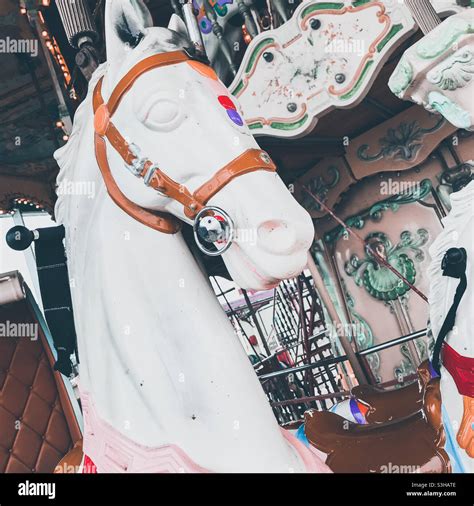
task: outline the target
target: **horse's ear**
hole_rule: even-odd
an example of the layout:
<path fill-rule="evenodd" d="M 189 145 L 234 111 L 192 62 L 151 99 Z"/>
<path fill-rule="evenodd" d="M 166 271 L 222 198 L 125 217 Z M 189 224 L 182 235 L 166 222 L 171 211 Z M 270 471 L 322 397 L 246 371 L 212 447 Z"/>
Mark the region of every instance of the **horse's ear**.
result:
<path fill-rule="evenodd" d="M 151 15 L 143 0 L 107 0 L 106 4 L 105 21 L 105 25 L 107 56 L 109 62 L 118 62 L 122 61 L 125 50 L 136 47 L 143 37 L 147 28 L 154 26 Z"/>
<path fill-rule="evenodd" d="M 182 19 L 181 17 L 174 13 L 173 13 L 171 17 L 168 25 L 168 29 L 172 30 L 183 36 L 183 37 L 188 38 L 188 33 L 186 25 Z"/>

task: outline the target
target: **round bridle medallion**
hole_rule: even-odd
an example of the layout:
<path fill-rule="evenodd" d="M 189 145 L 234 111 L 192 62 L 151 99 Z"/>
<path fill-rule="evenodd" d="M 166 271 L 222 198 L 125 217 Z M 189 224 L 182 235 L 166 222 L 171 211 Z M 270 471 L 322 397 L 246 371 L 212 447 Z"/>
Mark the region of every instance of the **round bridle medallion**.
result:
<path fill-rule="evenodd" d="M 194 221 L 193 227 L 194 237 L 197 245 L 200 250 L 207 255 L 212 256 L 219 256 L 229 249 L 233 241 L 235 228 L 233 221 L 229 215 L 223 210 L 214 206 L 206 206 L 198 213 Z"/>

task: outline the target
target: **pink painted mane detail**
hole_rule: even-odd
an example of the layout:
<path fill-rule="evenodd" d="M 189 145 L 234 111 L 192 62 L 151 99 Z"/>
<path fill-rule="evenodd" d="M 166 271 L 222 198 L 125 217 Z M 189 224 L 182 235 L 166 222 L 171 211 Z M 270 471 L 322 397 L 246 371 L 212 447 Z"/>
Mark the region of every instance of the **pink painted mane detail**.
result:
<path fill-rule="evenodd" d="M 81 392 L 81 398 L 85 423 L 83 448 L 85 457 L 84 466 L 88 463 L 86 472 L 117 473 L 205 473 L 213 472 L 198 465 L 180 448 L 176 444 L 171 444 L 153 448 L 138 444 L 125 436 L 99 417 L 91 397 L 88 393 Z M 282 435 L 299 456 L 303 462 L 307 472 L 312 473 L 332 473 L 329 467 L 314 453 L 301 442 L 290 432 L 282 428 Z"/>
<path fill-rule="evenodd" d="M 92 399 L 88 393 L 81 392 L 81 399 L 85 421 L 83 450 L 88 459 L 94 463 L 99 473 L 206 473 L 210 471 L 198 465 L 190 459 L 188 455 L 176 445 L 171 444 L 153 448 L 136 443 L 122 434 L 105 421 L 101 419 L 97 413 Z"/>

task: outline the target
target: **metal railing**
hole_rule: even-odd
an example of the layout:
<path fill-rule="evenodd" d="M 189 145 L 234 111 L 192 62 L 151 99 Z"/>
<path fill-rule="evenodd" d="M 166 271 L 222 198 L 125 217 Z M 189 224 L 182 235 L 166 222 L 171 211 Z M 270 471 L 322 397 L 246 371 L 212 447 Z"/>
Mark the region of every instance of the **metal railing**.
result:
<path fill-rule="evenodd" d="M 290 423 L 299 420 L 307 409 L 314 408 L 321 410 L 328 409 L 327 401 L 330 406 L 344 398 L 350 397 L 350 391 L 344 390 L 342 386 L 339 391 L 328 391 L 316 389 L 316 392 L 308 392 L 300 389 L 299 395 L 289 388 L 288 376 L 292 374 L 291 380 L 294 386 L 298 378 L 302 378 L 302 373 L 319 369 L 313 376 L 317 378 L 322 375 L 337 371 L 328 371 L 328 367 L 333 367 L 349 360 L 347 355 L 329 358 L 298 366 L 284 368 L 273 371 L 259 373 L 259 367 L 265 371 L 267 371 L 273 359 L 277 363 L 276 356 L 272 355 L 259 364 L 255 364 L 257 375 L 268 398 L 275 415 L 280 424 Z M 423 337 L 427 335 L 427 329 L 424 329 L 399 337 L 355 353 L 356 357 L 362 361 L 368 355 L 398 346 L 410 341 Z M 403 378 L 403 381 L 396 380 L 383 383 L 376 386 L 389 388 L 395 385 L 403 385 L 416 379 L 416 374 L 409 374 Z M 319 332 L 318 337 L 323 333 Z"/>
<path fill-rule="evenodd" d="M 338 357 L 333 357 L 304 365 L 280 370 L 260 375 L 258 379 L 263 380 L 286 375 L 291 373 L 295 373 L 336 364 L 347 361 L 348 359 L 347 355 L 343 355 Z M 427 335 L 427 329 L 423 329 L 407 335 L 399 337 L 394 339 L 355 353 L 359 357 L 364 356 L 387 349 L 424 336 Z"/>

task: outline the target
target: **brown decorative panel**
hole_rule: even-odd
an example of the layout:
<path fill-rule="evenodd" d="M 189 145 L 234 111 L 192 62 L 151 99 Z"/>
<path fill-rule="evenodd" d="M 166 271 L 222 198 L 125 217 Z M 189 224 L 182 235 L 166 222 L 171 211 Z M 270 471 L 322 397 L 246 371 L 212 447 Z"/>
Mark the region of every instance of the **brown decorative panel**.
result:
<path fill-rule="evenodd" d="M 431 114 L 416 105 L 363 134 L 352 141 L 347 148 L 347 160 L 356 179 L 360 179 L 381 172 L 391 172 L 404 171 L 414 167 L 424 162 L 441 141 L 455 132 L 456 128 L 439 115 Z"/>
<path fill-rule="evenodd" d="M 428 323 L 428 305 L 412 291 L 403 289 L 403 284 L 384 267 L 380 267 L 366 248 L 367 244 L 377 248 L 396 269 L 402 271 L 420 291 L 428 295 L 428 279 L 425 271 L 430 262 L 429 247 L 442 229 L 441 219 L 449 212 L 449 194 L 460 184 L 468 179 L 474 168 L 473 156 L 474 136 L 462 131 L 452 132 L 442 119 L 415 107 L 398 115 L 367 134 L 363 134 L 350 143 L 346 158 L 328 158 L 320 162 L 295 183 L 297 197 L 313 217 L 318 244 L 312 250 L 333 293 L 333 300 L 340 314 L 349 327 L 340 330 L 349 341 L 355 336 L 356 347 L 359 351 L 426 328 Z M 365 358 L 372 374 L 371 382 L 400 382 L 410 378 L 419 362 L 428 356 L 432 341 L 429 337 L 369 355 Z M 343 232 L 339 224 L 301 191 L 303 185 L 309 188 L 359 235 L 366 244 Z"/>
<path fill-rule="evenodd" d="M 372 268 L 376 263 L 361 244 L 351 236 L 342 236 L 335 242 L 333 252 L 334 261 L 348 306 L 352 322 L 361 326 L 361 334 L 358 339 L 358 348 L 364 349 L 425 328 L 428 320 L 428 305 L 413 292 L 404 289 L 397 295 L 383 292 L 397 279 L 383 267 Z M 389 208 L 381 213 L 377 220 L 366 219 L 364 224 L 357 232 L 364 239 L 372 237 L 380 243 L 388 261 L 406 273 L 413 274 L 413 282 L 423 293 L 428 294 L 428 282 L 426 271 L 430 261 L 428 248 L 442 228 L 434 209 L 427 204 L 432 200 L 428 196 L 422 204 L 416 202 L 408 203 L 395 210 Z M 375 377 L 379 382 L 403 378 L 414 373 L 417 364 L 426 358 L 427 349 L 419 342 L 418 347 L 424 348 L 423 352 L 413 350 L 416 356 L 412 357 L 406 349 L 404 355 L 400 346 L 370 356 L 370 366 Z M 366 267 L 371 276 L 364 275 Z M 414 357 L 415 365 L 409 365 Z M 382 300 L 387 296 L 391 300 Z"/>

